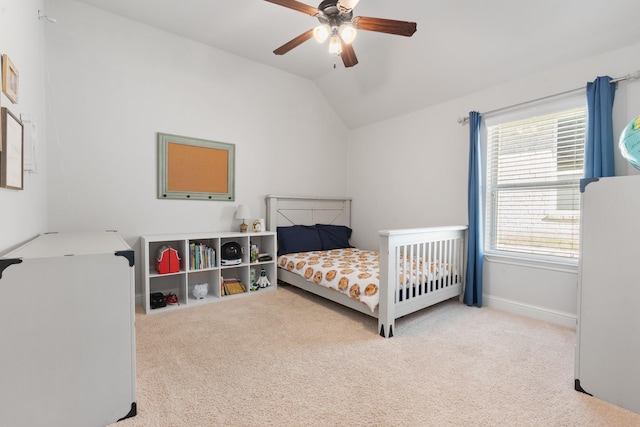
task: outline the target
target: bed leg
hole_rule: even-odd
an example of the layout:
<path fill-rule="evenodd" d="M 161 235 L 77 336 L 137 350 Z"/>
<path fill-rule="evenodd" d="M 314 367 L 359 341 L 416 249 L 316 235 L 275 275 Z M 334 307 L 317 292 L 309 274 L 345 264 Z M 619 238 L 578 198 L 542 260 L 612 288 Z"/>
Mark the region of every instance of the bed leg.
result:
<path fill-rule="evenodd" d="M 393 324 L 389 325 L 388 327 L 388 331 L 385 331 L 385 326 L 386 325 L 382 324 L 380 326 L 380 336 L 387 338 L 389 338 L 393 337 Z"/>

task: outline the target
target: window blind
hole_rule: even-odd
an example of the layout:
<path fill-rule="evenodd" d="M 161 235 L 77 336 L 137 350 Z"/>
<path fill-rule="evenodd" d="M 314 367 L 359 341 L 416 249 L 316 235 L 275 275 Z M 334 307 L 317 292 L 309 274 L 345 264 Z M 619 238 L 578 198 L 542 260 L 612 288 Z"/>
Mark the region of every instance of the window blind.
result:
<path fill-rule="evenodd" d="M 487 127 L 486 229 L 485 248 L 491 250 L 577 259 L 579 250 L 580 205 L 579 180 L 583 177 L 586 114 L 586 108 L 582 107 Z"/>

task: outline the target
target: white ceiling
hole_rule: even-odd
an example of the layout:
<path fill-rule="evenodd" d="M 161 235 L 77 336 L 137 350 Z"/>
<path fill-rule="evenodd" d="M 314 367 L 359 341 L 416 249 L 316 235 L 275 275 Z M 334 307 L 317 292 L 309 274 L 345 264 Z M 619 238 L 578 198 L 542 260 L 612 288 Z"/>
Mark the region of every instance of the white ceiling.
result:
<path fill-rule="evenodd" d="M 317 18 L 261 0 L 79 0 L 79 1 L 302 77 L 315 83 L 348 127 L 352 128 L 389 118 L 497 85 L 501 82 L 552 67 L 557 61 L 568 62 L 640 42 L 640 0 L 539 0 L 535 1 L 509 0 L 361 0 L 354 10 L 354 15 L 412 21 L 417 22 L 417 32 L 410 38 L 364 31 L 360 31 L 353 45 L 360 64 L 345 70 L 341 60 L 328 54 L 327 47 L 310 40 L 282 56 L 273 55 L 274 49 L 316 25 Z"/>

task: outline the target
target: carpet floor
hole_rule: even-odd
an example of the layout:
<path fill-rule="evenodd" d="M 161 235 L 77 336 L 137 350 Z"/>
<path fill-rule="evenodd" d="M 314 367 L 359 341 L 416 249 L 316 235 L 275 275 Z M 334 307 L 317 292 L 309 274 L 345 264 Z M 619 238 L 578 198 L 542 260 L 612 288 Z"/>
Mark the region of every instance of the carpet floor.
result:
<path fill-rule="evenodd" d="M 640 426 L 640 415 L 574 390 L 575 330 L 486 308 L 470 308 L 453 299 L 397 320 L 393 339 L 384 339 L 376 334 L 377 320 L 293 288 L 280 286 L 276 291 L 152 315 L 136 314 L 138 415 L 113 425 L 119 427 L 146 426 L 577 426 Z"/>

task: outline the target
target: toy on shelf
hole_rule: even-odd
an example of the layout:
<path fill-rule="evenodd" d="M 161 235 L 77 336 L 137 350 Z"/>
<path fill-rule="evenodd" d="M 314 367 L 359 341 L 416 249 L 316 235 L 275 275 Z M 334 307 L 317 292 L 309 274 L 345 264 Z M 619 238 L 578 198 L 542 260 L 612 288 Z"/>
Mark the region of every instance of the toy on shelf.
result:
<path fill-rule="evenodd" d="M 195 299 L 199 300 L 205 298 L 208 293 L 208 283 L 204 283 L 200 284 L 195 284 L 192 292 Z"/>
<path fill-rule="evenodd" d="M 177 251 L 169 246 L 161 246 L 156 253 L 156 271 L 160 274 L 176 273 L 180 271 L 180 258 Z"/>
<path fill-rule="evenodd" d="M 265 288 L 269 286 L 270 286 L 270 282 L 267 277 L 266 275 L 266 271 L 262 268 L 260 275 L 260 276 L 256 282 L 256 285 L 261 288 Z"/>
<path fill-rule="evenodd" d="M 242 249 L 238 242 L 233 241 L 222 244 L 221 263 L 222 266 L 237 265 L 242 263 Z"/>

